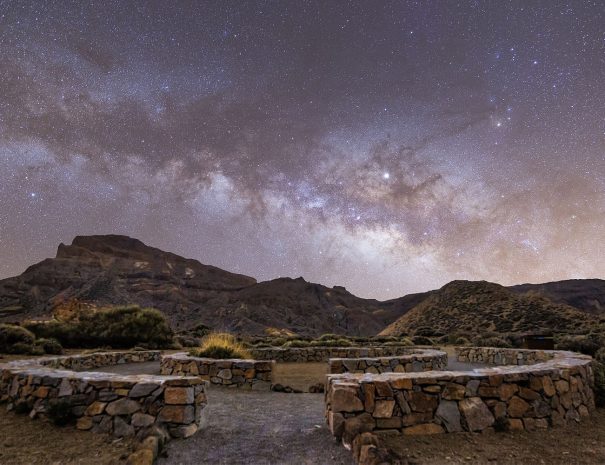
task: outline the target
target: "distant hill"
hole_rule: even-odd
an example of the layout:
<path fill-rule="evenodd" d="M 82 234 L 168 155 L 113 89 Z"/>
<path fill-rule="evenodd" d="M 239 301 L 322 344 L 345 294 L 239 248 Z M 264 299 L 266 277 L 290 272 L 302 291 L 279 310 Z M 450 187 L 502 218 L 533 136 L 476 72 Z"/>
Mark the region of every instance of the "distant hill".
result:
<path fill-rule="evenodd" d="M 539 295 L 518 294 L 500 285 L 483 281 L 453 281 L 433 293 L 382 331 L 380 335 L 391 335 L 412 334 L 422 329 L 432 331 L 436 334 L 448 334 L 463 331 L 471 333 L 491 332 L 504 333 L 513 332 L 517 333 L 539 331 L 585 332 L 598 321 L 596 317 L 571 306 L 553 302 Z"/>
<path fill-rule="evenodd" d="M 517 293 L 529 293 L 543 296 L 554 302 L 569 305 L 592 314 L 600 314 L 605 312 L 605 280 L 597 279 L 577 279 L 537 284 L 523 284 L 509 287 L 510 290 Z"/>
<path fill-rule="evenodd" d="M 75 238 L 71 245 L 60 245 L 55 258 L 45 260 L 28 268 L 21 276 L 0 280 L 0 321 L 47 318 L 76 301 L 80 306 L 93 305 L 136 304 L 156 307 L 166 314 L 174 328 L 178 330 L 187 329 L 201 324 L 213 328 L 245 333 L 262 334 L 267 327 L 287 328 L 301 334 L 316 335 L 331 332 L 355 335 L 374 335 L 390 322 L 389 312 L 381 312 L 379 301 L 358 298 L 341 287 L 330 288 L 298 279 L 283 278 L 261 283 L 250 277 L 232 273 L 148 246 L 138 240 L 124 236 L 110 235 L 106 236 L 80 236 Z"/>

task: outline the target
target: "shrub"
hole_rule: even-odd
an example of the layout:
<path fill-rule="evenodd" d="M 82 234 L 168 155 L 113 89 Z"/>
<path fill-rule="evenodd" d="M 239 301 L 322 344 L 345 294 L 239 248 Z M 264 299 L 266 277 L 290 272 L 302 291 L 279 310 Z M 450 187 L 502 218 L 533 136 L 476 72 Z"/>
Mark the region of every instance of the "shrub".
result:
<path fill-rule="evenodd" d="M 564 336 L 558 340 L 556 347 L 557 349 L 583 353 L 589 355 L 594 356 L 601 347 L 600 341 L 596 338 L 588 336 Z"/>
<path fill-rule="evenodd" d="M 371 339 L 373 343 L 374 342 L 383 343 L 391 342 L 395 342 L 399 341 L 399 337 L 395 336 L 376 336 Z"/>
<path fill-rule="evenodd" d="M 197 349 L 191 351 L 190 354 L 197 357 L 224 359 L 235 358 L 244 359 L 248 359 L 252 358 L 250 353 L 246 349 L 236 338 L 236 337 L 228 333 L 210 333 L 202 339 L 201 346 Z"/>
<path fill-rule="evenodd" d="M 55 425 L 59 426 L 63 426 L 68 424 L 74 420 L 74 416 L 72 412 L 71 404 L 66 400 L 55 400 L 50 403 L 47 409 L 47 415 Z"/>
<path fill-rule="evenodd" d="M 95 347 L 95 342 L 92 336 L 79 331 L 77 322 L 62 322 L 53 320 L 48 322 L 25 322 L 24 326 L 33 333 L 37 338 L 50 339 L 54 339 L 60 342 L 63 347 L 80 348 L 90 348 Z"/>
<path fill-rule="evenodd" d="M 27 354 L 31 353 L 33 343 L 35 339 L 35 335 L 25 328 L 16 325 L 4 324 L 0 324 L 0 352 L 15 354 Z"/>
<path fill-rule="evenodd" d="M 149 308 L 141 308 L 137 306 L 120 306 L 80 315 L 80 320 L 68 322 L 29 323 L 25 326 L 38 337 L 47 339 L 54 338 L 64 347 L 94 348 L 104 346 L 112 348 L 127 348 L 137 345 L 145 346 L 149 348 L 169 348 L 173 342 L 173 333 L 164 315 L 157 310 Z"/>
<path fill-rule="evenodd" d="M 37 353 L 33 344 L 28 344 L 19 342 L 12 345 L 10 349 L 6 351 L 6 353 L 24 355 L 42 355 L 42 353 Z"/>
<path fill-rule="evenodd" d="M 480 347 L 493 347 L 508 348 L 512 346 L 505 338 L 493 336 L 485 337 L 480 336 L 472 340 L 474 345 Z"/>
<path fill-rule="evenodd" d="M 322 339 L 311 341 L 310 345 L 318 347 L 347 347 L 352 346 L 352 342 L 347 339 L 341 338 L 339 339 Z"/>
<path fill-rule="evenodd" d="M 437 337 L 442 336 L 445 334 L 444 333 L 436 329 L 428 327 L 419 327 L 415 329 L 414 334 L 416 336 L 433 337 Z"/>
<path fill-rule="evenodd" d="M 292 347 L 297 348 L 310 346 L 310 345 L 309 341 L 302 340 L 298 339 L 288 341 L 282 346 L 286 348 Z"/>
<path fill-rule="evenodd" d="M 59 355 L 63 353 L 63 348 L 61 344 L 56 339 L 52 338 L 47 339 L 43 338 L 35 341 L 34 347 L 38 347 L 42 350 L 44 354 Z"/>
<path fill-rule="evenodd" d="M 179 343 L 182 347 L 197 347 L 201 344 L 201 339 L 199 338 L 187 335 L 179 335 L 175 337 L 175 342 Z"/>
<path fill-rule="evenodd" d="M 341 337 L 342 336 L 332 333 L 326 333 L 315 339 L 318 341 L 322 341 L 335 340 Z"/>
<path fill-rule="evenodd" d="M 433 345 L 432 340 L 427 337 L 423 336 L 413 336 L 411 340 L 414 345 Z"/>

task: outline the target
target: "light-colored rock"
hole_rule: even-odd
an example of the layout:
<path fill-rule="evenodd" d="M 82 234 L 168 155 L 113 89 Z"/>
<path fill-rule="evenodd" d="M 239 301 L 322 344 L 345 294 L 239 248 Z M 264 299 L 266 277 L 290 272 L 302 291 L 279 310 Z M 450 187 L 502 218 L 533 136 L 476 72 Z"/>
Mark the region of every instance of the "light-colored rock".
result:
<path fill-rule="evenodd" d="M 93 416 L 102 414 L 105 409 L 108 403 L 96 401 L 91 404 L 88 407 L 85 412 L 85 414 L 89 416 Z"/>
<path fill-rule="evenodd" d="M 392 417 L 393 411 L 395 404 L 395 400 L 377 400 L 375 403 L 375 407 L 372 415 L 375 418 L 388 418 Z"/>

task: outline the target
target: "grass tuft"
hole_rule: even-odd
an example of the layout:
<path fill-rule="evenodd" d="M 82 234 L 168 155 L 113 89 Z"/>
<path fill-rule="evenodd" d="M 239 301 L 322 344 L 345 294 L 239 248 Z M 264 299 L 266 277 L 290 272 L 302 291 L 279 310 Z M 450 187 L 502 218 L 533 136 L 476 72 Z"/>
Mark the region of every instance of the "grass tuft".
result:
<path fill-rule="evenodd" d="M 228 359 L 232 358 L 243 359 L 248 359 L 252 358 L 250 352 L 246 349 L 242 343 L 238 341 L 236 337 L 228 333 L 210 333 L 202 339 L 200 347 L 191 351 L 190 354 L 197 357 L 221 359 Z"/>

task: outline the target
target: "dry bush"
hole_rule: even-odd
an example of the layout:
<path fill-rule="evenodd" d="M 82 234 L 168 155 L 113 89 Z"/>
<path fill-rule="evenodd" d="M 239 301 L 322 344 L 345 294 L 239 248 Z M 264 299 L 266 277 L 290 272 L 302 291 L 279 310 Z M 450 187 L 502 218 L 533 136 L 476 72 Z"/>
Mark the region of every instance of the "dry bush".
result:
<path fill-rule="evenodd" d="M 190 352 L 191 355 L 198 357 L 220 359 L 229 359 L 233 358 L 240 359 L 248 359 L 252 358 L 250 353 L 241 342 L 238 341 L 236 337 L 228 333 L 210 333 L 202 339 L 202 342 L 199 348 Z"/>

